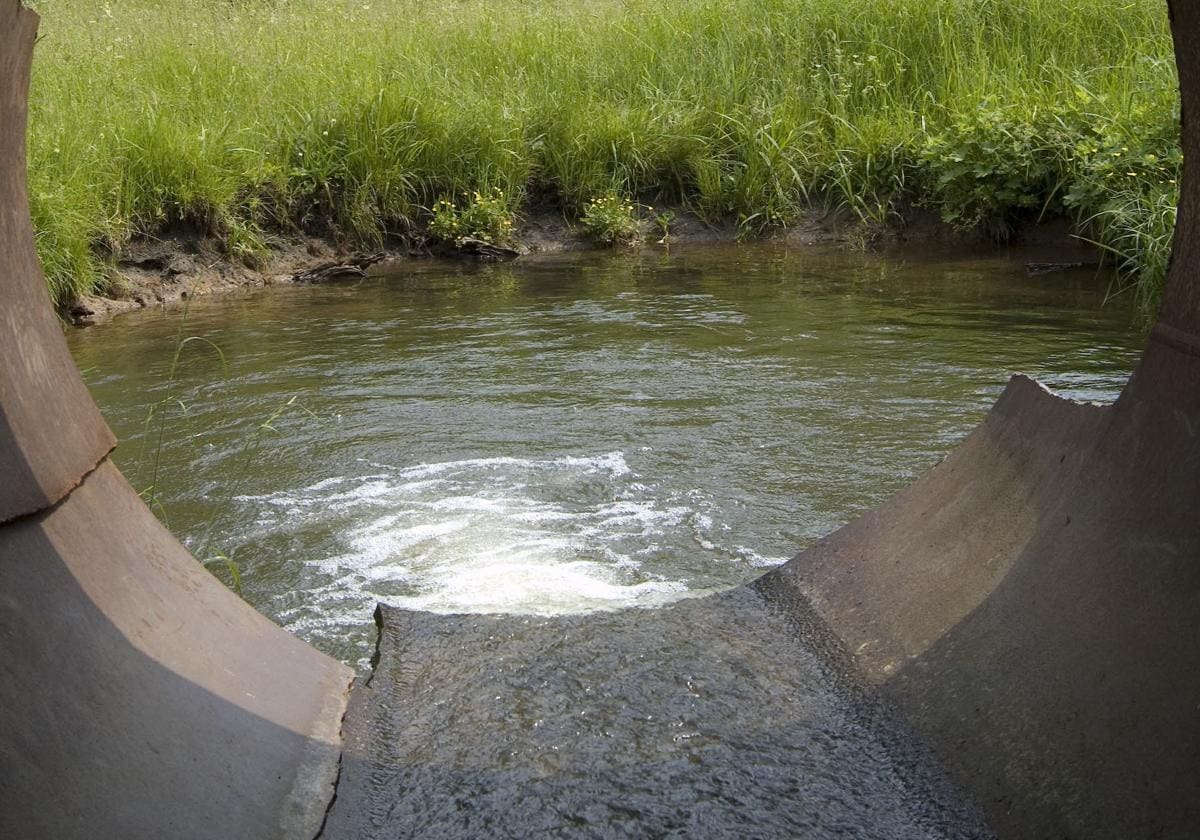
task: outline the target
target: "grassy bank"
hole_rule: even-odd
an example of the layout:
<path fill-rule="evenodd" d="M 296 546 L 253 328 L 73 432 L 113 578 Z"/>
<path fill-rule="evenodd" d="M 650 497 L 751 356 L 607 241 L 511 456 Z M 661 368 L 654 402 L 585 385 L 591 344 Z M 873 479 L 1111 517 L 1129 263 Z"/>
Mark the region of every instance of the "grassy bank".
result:
<path fill-rule="evenodd" d="M 1146 308 L 1157 296 L 1173 225 L 1179 165 L 1177 93 L 1163 0 L 627 0 L 354 0 L 40 0 L 44 38 L 37 50 L 31 125 L 31 194 L 40 252 L 58 300 L 104 285 L 106 258 L 132 235 L 184 221 L 222 239 L 232 256 L 254 259 L 266 230 L 295 227 L 367 243 L 427 225 L 440 198 L 468 206 L 476 192 L 512 212 L 532 200 L 557 202 L 574 214 L 608 193 L 652 204 L 684 204 L 711 218 L 737 218 L 749 231 L 790 221 L 810 207 L 840 209 L 872 222 L 895 223 L 915 206 L 933 208 L 950 223 L 1003 233 L 1014 224 L 1043 213 L 1068 214 L 1126 265 Z"/>

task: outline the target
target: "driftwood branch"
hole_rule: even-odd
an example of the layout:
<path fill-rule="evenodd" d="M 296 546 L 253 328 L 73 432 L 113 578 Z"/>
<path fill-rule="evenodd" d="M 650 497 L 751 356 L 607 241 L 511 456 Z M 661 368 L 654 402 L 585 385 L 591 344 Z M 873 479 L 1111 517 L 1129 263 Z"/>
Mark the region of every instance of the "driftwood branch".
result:
<path fill-rule="evenodd" d="M 385 253 L 377 253 L 369 255 L 357 255 L 343 260 L 324 263 L 309 269 L 291 275 L 291 281 L 297 283 L 318 283 L 365 278 L 367 268 L 385 259 Z"/>

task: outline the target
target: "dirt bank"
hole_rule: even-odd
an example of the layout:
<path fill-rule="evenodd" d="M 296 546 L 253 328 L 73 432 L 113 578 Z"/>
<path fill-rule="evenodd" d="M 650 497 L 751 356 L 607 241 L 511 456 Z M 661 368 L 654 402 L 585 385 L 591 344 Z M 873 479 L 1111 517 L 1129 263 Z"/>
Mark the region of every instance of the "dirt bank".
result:
<path fill-rule="evenodd" d="M 299 234 L 275 235 L 268 240 L 268 254 L 252 264 L 226 254 L 216 240 L 186 229 L 131 240 L 113 260 L 111 280 L 103 294 L 84 296 L 59 311 L 65 322 L 78 326 L 98 325 L 117 315 L 146 308 L 175 306 L 192 297 L 272 285 L 329 281 L 342 276 L 361 276 L 359 265 L 371 264 L 368 273 L 393 272 L 406 261 L 432 259 L 509 259 L 570 251 L 604 249 L 556 211 L 541 211 L 524 218 L 515 233 L 513 248 L 480 255 L 479 248 L 445 248 L 419 240 L 396 238 L 372 255 L 326 239 Z M 814 213 L 792 226 L 770 232 L 760 241 L 800 247 L 826 246 L 901 252 L 914 248 L 958 246 L 974 251 L 1004 248 L 982 234 L 959 231 L 931 215 L 916 215 L 905 224 L 892 227 L 874 227 Z M 1011 242 L 1035 248 L 1039 267 L 1052 269 L 1058 265 L 1100 264 L 1100 252 L 1073 235 L 1069 220 L 1057 219 L 1019 229 Z M 676 210 L 667 235 L 647 220 L 639 242 L 617 248 L 680 248 L 735 241 L 744 236 L 733 221 L 714 225 L 685 210 Z"/>

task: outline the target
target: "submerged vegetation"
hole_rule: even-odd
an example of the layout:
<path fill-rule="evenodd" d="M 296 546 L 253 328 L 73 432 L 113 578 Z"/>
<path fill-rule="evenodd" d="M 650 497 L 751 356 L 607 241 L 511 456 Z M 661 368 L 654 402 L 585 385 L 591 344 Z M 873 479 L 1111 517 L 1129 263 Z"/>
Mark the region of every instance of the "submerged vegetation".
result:
<path fill-rule="evenodd" d="M 1173 226 L 1180 164 L 1176 79 L 1165 5 L 1161 0 L 635 0 L 122 0 L 40 0 L 43 23 L 31 105 L 31 198 L 40 253 L 55 297 L 61 301 L 104 285 L 107 258 L 132 236 L 186 223 L 216 237 L 233 257 L 255 259 L 271 232 L 301 229 L 365 244 L 443 223 L 447 235 L 511 218 L 533 202 L 550 203 L 583 218 L 596 200 L 688 207 L 708 219 L 735 219 L 748 233 L 788 223 L 812 208 L 842 212 L 874 224 L 900 224 L 914 208 L 931 208 L 952 224 L 1006 235 L 1014 225 L 1046 215 L 1067 215 L 1127 269 L 1146 308 L 1157 300 Z M 484 220 L 463 220 L 476 194 L 487 204 Z"/>

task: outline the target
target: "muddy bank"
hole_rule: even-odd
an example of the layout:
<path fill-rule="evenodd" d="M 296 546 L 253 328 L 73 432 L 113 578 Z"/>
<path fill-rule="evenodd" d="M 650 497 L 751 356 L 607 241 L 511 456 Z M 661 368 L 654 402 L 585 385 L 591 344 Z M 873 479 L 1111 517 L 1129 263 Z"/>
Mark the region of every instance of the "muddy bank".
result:
<path fill-rule="evenodd" d="M 152 307 L 176 306 L 193 297 L 275 285 L 334 281 L 393 271 L 406 261 L 434 259 L 514 259 L 571 251 L 611 249 L 596 242 L 556 211 L 541 211 L 522 219 L 510 248 L 493 248 L 473 240 L 460 249 L 399 236 L 372 254 L 324 238 L 295 233 L 268 238 L 268 253 L 254 261 L 243 261 L 227 253 L 215 239 L 187 229 L 134 239 L 114 258 L 108 287 L 100 293 L 81 297 L 59 310 L 64 321 L 77 326 L 94 326 L 124 313 Z M 774 230 L 752 241 L 786 246 L 861 249 L 902 254 L 910 249 L 961 248 L 975 253 L 1017 249 L 1033 273 L 1102 264 L 1102 251 L 1074 235 L 1070 220 L 1054 219 L 1020 229 L 1004 245 L 980 232 L 958 230 L 930 214 L 915 214 L 906 223 L 888 227 L 872 226 L 814 213 L 790 227 Z M 685 210 L 676 210 L 667 235 L 647 219 L 643 223 L 639 241 L 616 248 L 682 249 L 745 240 L 745 235 L 732 220 L 714 225 Z"/>

